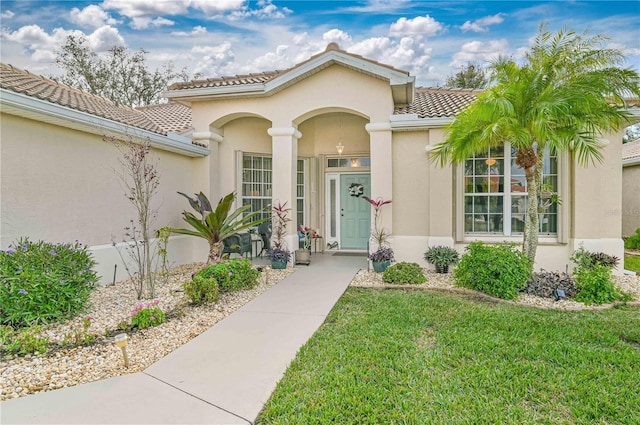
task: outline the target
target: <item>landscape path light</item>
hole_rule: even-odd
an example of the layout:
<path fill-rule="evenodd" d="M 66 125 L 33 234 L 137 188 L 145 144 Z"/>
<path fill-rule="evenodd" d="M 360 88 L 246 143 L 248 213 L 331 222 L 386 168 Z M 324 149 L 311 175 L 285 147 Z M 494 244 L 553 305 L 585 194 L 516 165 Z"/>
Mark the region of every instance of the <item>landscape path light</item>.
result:
<path fill-rule="evenodd" d="M 128 344 L 128 337 L 126 333 L 123 333 L 119 334 L 114 337 L 114 341 L 117 346 L 121 348 L 123 354 L 125 367 L 128 368 L 129 366 L 129 361 L 126 349 L 126 347 Z"/>

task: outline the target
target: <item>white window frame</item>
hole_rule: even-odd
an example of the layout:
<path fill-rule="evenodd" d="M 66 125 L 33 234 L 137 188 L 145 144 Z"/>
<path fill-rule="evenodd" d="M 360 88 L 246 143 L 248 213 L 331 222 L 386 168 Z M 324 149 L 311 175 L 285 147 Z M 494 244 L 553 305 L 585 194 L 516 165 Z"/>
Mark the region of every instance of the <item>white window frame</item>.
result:
<path fill-rule="evenodd" d="M 456 205 L 455 210 L 455 238 L 457 242 L 466 243 L 477 241 L 495 242 L 500 241 L 519 242 L 523 239 L 521 233 L 513 235 L 511 231 L 511 191 L 505 191 L 503 195 L 503 233 L 479 233 L 465 233 L 465 183 L 464 162 L 456 167 L 455 176 Z M 569 155 L 566 151 L 557 154 L 557 192 L 563 204 L 557 206 L 557 234 L 540 235 L 539 244 L 552 244 L 557 243 L 566 244 L 568 240 L 569 219 L 568 214 L 571 202 L 569 187 Z M 505 161 L 504 170 L 505 187 L 507 178 L 511 179 L 511 161 L 506 161 L 507 155 L 511 160 L 511 146 L 508 142 L 504 148 Z"/>
<path fill-rule="evenodd" d="M 252 163 L 254 157 L 268 158 L 272 160 L 272 167 L 269 171 L 273 174 L 273 160 L 271 154 L 257 153 L 237 151 L 237 193 L 239 193 L 238 199 L 240 206 L 245 205 L 245 200 L 261 199 L 262 201 L 268 200 L 267 205 L 272 205 L 273 181 L 266 183 L 261 181 L 257 183 L 268 187 L 267 192 L 270 195 L 266 196 L 259 195 L 257 196 L 245 196 L 244 193 L 244 159 L 246 155 L 252 157 Z M 296 197 L 295 202 L 302 200 L 304 208 L 298 211 L 298 215 L 302 214 L 303 225 L 308 216 L 307 209 L 307 195 L 309 184 L 309 166 L 307 158 L 298 158 L 298 162 L 296 165 Z M 302 197 L 298 197 L 298 165 L 301 161 L 303 165 L 303 184 Z M 265 214 L 271 214 L 270 209 Z M 263 168 L 259 171 L 265 171 Z M 252 168 L 249 170 L 257 170 Z"/>

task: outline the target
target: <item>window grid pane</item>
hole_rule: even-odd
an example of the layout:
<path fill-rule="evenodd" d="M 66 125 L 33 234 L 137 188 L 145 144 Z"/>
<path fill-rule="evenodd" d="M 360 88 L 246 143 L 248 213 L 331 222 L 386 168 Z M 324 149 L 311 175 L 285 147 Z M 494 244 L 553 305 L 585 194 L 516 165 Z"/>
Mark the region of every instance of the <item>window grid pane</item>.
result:
<path fill-rule="evenodd" d="M 466 160 L 464 166 L 464 233 L 505 234 L 504 223 L 506 219 L 511 223 L 511 235 L 523 234 L 524 229 L 524 223 L 527 201 L 527 188 L 524 170 L 515 164 L 516 148 L 493 148 L 489 151 L 475 156 Z M 541 199 L 542 210 L 539 214 L 540 234 L 545 235 L 557 235 L 557 226 L 558 216 L 557 205 L 549 202 L 549 198 L 543 195 Z M 547 151 L 543 160 L 543 189 L 552 192 L 558 192 L 558 165 L 557 156 L 551 155 Z M 509 182 L 510 205 L 504 205 L 505 192 L 505 182 Z M 510 176 L 505 168 L 505 161 L 509 161 L 511 171 Z M 506 150 L 507 157 L 503 156 Z"/>
<path fill-rule="evenodd" d="M 297 215 L 297 226 L 308 226 L 308 224 L 305 224 L 305 211 L 304 207 L 305 203 L 305 174 L 306 164 L 305 160 L 300 160 L 300 158 L 297 162 L 297 182 L 296 187 Z"/>
<path fill-rule="evenodd" d="M 251 209 L 244 213 L 246 214 L 256 211 L 263 210 L 259 217 L 270 217 L 271 193 L 272 193 L 271 178 L 272 173 L 271 168 L 271 158 L 263 156 L 244 154 L 242 164 L 243 164 L 242 177 L 242 205 L 251 205 Z"/>

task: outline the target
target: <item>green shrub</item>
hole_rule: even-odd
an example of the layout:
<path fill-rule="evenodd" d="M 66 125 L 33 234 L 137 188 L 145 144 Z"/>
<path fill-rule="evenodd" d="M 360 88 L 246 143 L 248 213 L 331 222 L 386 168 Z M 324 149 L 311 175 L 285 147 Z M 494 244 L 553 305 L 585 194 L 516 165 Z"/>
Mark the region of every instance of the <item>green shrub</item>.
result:
<path fill-rule="evenodd" d="M 2 341 L 2 346 L 3 350 L 9 353 L 22 355 L 31 354 L 45 354 L 48 350 L 49 339 L 39 335 L 41 328 L 40 326 L 36 326 L 15 331 L 9 326 L 3 326 L 0 330 L 0 341 Z"/>
<path fill-rule="evenodd" d="M 624 245 L 625 249 L 640 250 L 640 228 L 637 228 L 635 234 L 624 239 Z"/>
<path fill-rule="evenodd" d="M 200 276 L 206 278 L 214 278 L 218 285 L 218 288 L 221 293 L 238 291 L 244 289 L 249 289 L 257 286 L 260 272 L 254 268 L 248 259 L 240 258 L 229 260 L 210 265 L 200 270 L 195 276 Z"/>
<path fill-rule="evenodd" d="M 88 331 L 91 325 L 93 319 L 91 317 L 87 317 L 82 319 L 82 323 L 81 327 L 74 327 L 70 332 L 66 332 L 63 339 L 61 343 L 62 346 L 76 346 L 87 345 L 92 343 L 96 340 L 97 336 L 96 334 L 90 333 Z"/>
<path fill-rule="evenodd" d="M 156 300 L 152 303 L 140 304 L 132 311 L 131 320 L 131 325 L 140 329 L 149 328 L 147 327 L 157 326 L 165 322 L 166 318 L 165 314 L 158 305 L 160 300 Z"/>
<path fill-rule="evenodd" d="M 417 263 L 401 262 L 388 267 L 383 274 L 383 281 L 387 283 L 398 284 L 420 284 L 427 281 L 422 269 Z"/>
<path fill-rule="evenodd" d="M 579 267 L 574 270 L 574 279 L 579 290 L 574 300 L 583 302 L 588 305 L 593 303 L 596 304 L 602 304 L 617 301 L 627 301 L 631 299 L 630 295 L 625 293 L 616 287 L 614 283 L 610 278 L 611 272 L 611 268 L 602 264 L 597 264 L 589 268 Z"/>
<path fill-rule="evenodd" d="M 577 268 L 581 268 L 588 269 L 593 268 L 598 265 L 602 265 L 610 268 L 617 267 L 620 258 L 601 252 L 592 252 L 585 250 L 582 246 L 572 254 L 571 260 L 575 263 Z"/>
<path fill-rule="evenodd" d="M 92 269 L 95 263 L 86 247 L 79 243 L 53 244 L 41 241 L 34 243 L 26 239 L 19 239 L 5 251 L 0 251 L 0 324 L 10 325 L 16 328 L 28 327 L 33 325 L 53 322 L 72 317 L 85 309 L 91 292 L 99 278 Z"/>
<path fill-rule="evenodd" d="M 480 291 L 504 299 L 516 299 L 520 290 L 524 289 L 531 274 L 531 261 L 511 244 L 491 245 L 486 245 L 481 242 L 473 242 L 467 247 L 454 272 L 454 278 L 456 285 Z"/>
<path fill-rule="evenodd" d="M 212 302 L 216 302 L 219 298 L 218 282 L 212 277 L 207 277 L 197 274 L 195 274 L 190 281 L 183 283 L 183 287 L 185 291 L 185 295 L 190 299 L 191 303 L 197 305 Z"/>

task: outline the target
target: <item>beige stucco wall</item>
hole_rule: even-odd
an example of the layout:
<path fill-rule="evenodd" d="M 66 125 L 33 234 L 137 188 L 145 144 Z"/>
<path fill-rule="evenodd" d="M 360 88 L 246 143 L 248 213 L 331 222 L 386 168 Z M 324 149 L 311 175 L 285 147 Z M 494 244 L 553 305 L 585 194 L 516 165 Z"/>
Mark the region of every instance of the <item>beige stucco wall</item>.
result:
<path fill-rule="evenodd" d="M 342 110 L 349 110 L 367 117 L 372 121 L 387 121 L 393 110 L 393 102 L 388 82 L 371 77 L 339 65 L 333 65 L 270 96 L 251 98 L 238 97 L 234 98 L 193 102 L 193 124 L 196 131 L 202 131 L 223 127 L 226 122 L 241 116 L 253 116 L 262 117 L 271 122 L 273 127 L 283 127 L 300 124 L 312 116 Z"/>
<path fill-rule="evenodd" d="M 336 154 L 335 146 L 341 136 L 345 147 L 344 155 L 369 153 L 369 135 L 364 127 L 371 122 L 388 122 L 393 109 L 393 100 L 388 82 L 361 73 L 339 65 L 333 65 L 269 96 L 264 97 L 223 99 L 192 102 L 194 131 L 211 131 L 223 135 L 223 140 L 219 144 L 219 161 L 212 159 L 212 166 L 218 169 L 212 174 L 219 176 L 218 187 L 213 187 L 212 193 L 217 189 L 220 194 L 238 189 L 237 151 L 256 153 L 273 154 L 274 160 L 274 198 L 291 205 L 295 184 L 288 176 L 295 177 L 294 168 L 285 166 L 291 162 L 290 153 L 295 152 L 294 157 L 319 158 L 325 154 Z M 320 208 L 315 207 L 310 210 L 311 225 L 317 227 L 322 223 Z M 322 192 L 308 193 L 308 199 L 315 206 L 322 206 Z M 272 130 L 279 134 L 292 127 L 293 136 L 270 136 L 268 132 Z M 291 188 L 277 188 L 276 181 L 286 182 Z M 322 175 L 315 174 L 316 184 L 322 181 Z M 276 155 L 274 147 L 281 153 Z M 322 170 L 322 164 L 315 169 Z M 290 168 L 292 173 L 285 176 Z"/>
<path fill-rule="evenodd" d="M 112 240 L 121 241 L 124 235 L 124 228 L 135 215 L 134 209 L 125 197 L 122 185 L 115 173 L 120 167 L 118 162 L 119 152 L 114 146 L 103 141 L 102 137 L 2 113 L 1 143 L 2 157 L 1 180 L 1 217 L 0 232 L 1 244 L 4 248 L 18 237 L 27 236 L 33 240 L 44 240 L 57 243 L 78 241 L 96 248 L 103 263 L 101 274 L 113 277 L 113 250 L 110 246 Z M 154 229 L 167 225 L 182 227 L 181 212 L 189 208 L 188 204 L 176 191 L 192 193 L 198 188 L 197 175 L 198 165 L 204 158 L 193 159 L 164 151 L 154 150 L 160 177 L 160 187 L 153 204 L 159 211 Z M 193 242 L 184 238 L 177 238 L 182 248 L 192 251 Z M 195 261 L 191 254 L 182 252 L 173 261 Z"/>
<path fill-rule="evenodd" d="M 621 211 L 622 225 L 622 236 L 628 236 L 634 234 L 636 229 L 640 228 L 640 163 L 623 168 L 622 177 L 622 207 Z"/>

